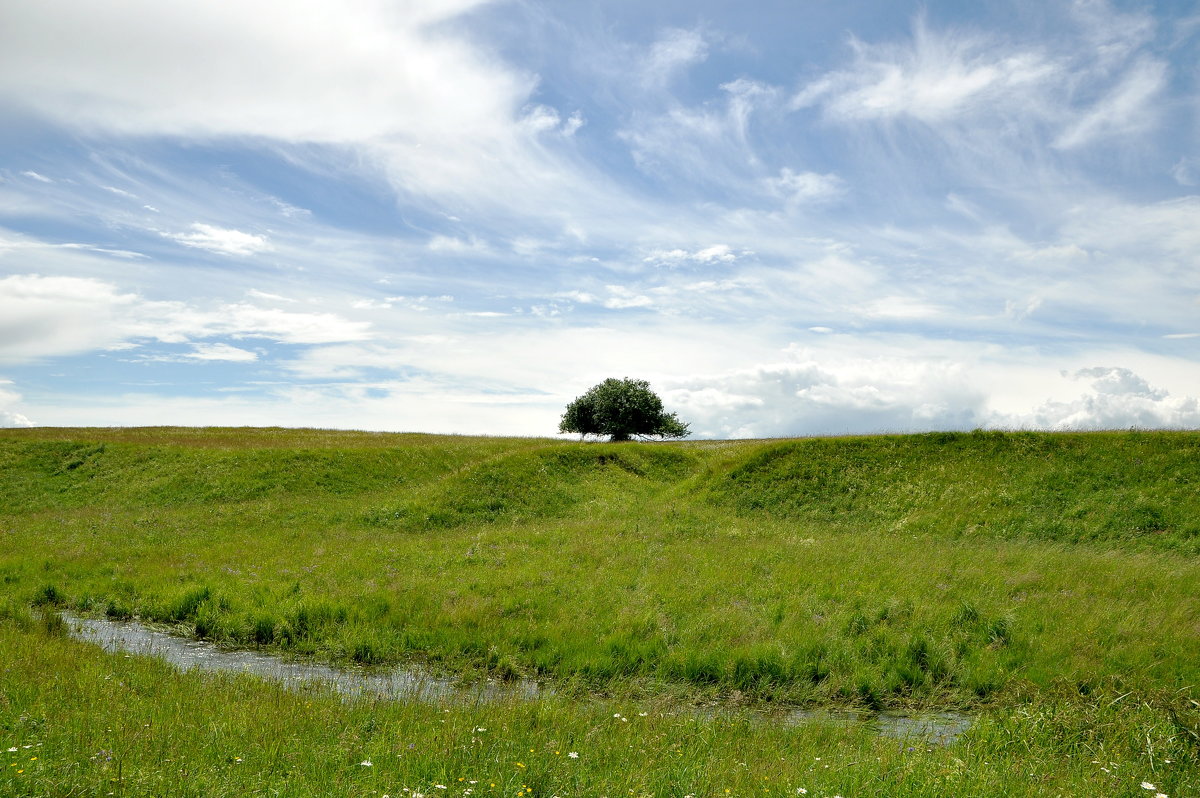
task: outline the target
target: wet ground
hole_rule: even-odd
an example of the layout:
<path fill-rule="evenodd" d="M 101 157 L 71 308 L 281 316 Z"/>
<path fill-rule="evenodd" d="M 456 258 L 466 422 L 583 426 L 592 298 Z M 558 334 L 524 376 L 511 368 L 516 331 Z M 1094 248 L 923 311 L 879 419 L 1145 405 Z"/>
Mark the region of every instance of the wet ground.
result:
<path fill-rule="evenodd" d="M 465 682 L 439 677 L 413 666 L 385 669 L 337 668 L 319 664 L 288 661 L 280 657 L 247 650 L 226 650 L 212 643 L 174 635 L 134 622 L 80 617 L 62 613 L 72 636 L 115 652 L 156 656 L 185 671 L 247 673 L 301 688 L 307 685 L 326 686 L 346 696 L 416 701 L 455 701 L 468 704 L 502 700 L 534 700 L 550 691 L 540 683 L 528 680 Z M 914 745 L 949 745 L 970 728 L 974 718 L 966 713 L 948 712 L 913 714 L 894 712 L 866 712 L 835 710 L 794 710 L 782 712 L 753 712 L 754 718 L 789 725 L 813 723 L 850 726 L 862 724 L 884 737 L 910 741 Z M 704 714 L 713 717 L 725 717 L 752 710 L 728 710 Z"/>

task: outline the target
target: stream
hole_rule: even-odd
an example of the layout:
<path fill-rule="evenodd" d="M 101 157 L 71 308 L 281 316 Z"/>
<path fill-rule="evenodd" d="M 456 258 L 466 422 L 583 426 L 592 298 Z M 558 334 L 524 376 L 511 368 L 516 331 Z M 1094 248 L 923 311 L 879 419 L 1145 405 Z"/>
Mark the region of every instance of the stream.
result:
<path fill-rule="evenodd" d="M 156 656 L 184 671 L 246 673 L 299 688 L 309 685 L 327 686 L 343 696 L 429 702 L 450 700 L 468 705 L 505 700 L 534 700 L 553 691 L 533 680 L 466 682 L 440 677 L 413 666 L 379 669 L 338 668 L 320 664 L 288 661 L 280 657 L 255 651 L 223 649 L 211 642 L 173 635 L 135 622 L 82 617 L 68 612 L 61 613 L 72 638 L 100 646 L 109 652 Z M 958 712 L 911 713 L 840 710 L 800 710 L 760 712 L 744 709 L 725 709 L 715 712 L 697 712 L 711 718 L 733 718 L 750 714 L 763 721 L 794 725 L 817 723 L 850 727 L 862 724 L 881 736 L 928 745 L 949 745 L 970 728 L 974 716 Z"/>

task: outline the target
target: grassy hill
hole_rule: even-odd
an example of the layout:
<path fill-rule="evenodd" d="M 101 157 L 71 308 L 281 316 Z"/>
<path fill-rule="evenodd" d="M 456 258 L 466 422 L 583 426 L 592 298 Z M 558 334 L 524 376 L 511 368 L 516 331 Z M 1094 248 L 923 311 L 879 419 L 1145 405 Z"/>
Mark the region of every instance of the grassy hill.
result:
<path fill-rule="evenodd" d="M 415 656 L 498 672 L 580 677 L 595 685 L 621 678 L 752 692 L 764 697 L 879 704 L 978 700 L 1018 679 L 1043 685 L 1065 676 L 1082 683 L 1101 678 L 1174 686 L 1200 681 L 1199 647 L 1196 555 L 1200 548 L 1200 434 L 1140 432 L 1093 434 L 986 433 L 639 445 L 307 431 L 303 430 L 15 430 L 0 435 L 0 501 L 10 545 L 0 561 L 6 592 L 14 601 L 51 600 L 81 609 L 182 625 L 205 637 L 375 664 Z"/>
<path fill-rule="evenodd" d="M 1114 698 L 1132 696 L 1156 716 L 1149 723 L 1187 751 L 1200 727 L 1193 705 L 1200 693 L 1200 434 L 1183 432 L 1065 434 L 988 432 L 761 441 L 595 444 L 550 440 L 277 430 L 169 429 L 0 430 L 0 613 L 20 626 L 30 604 L 154 622 L 212 640 L 335 661 L 377 664 L 415 659 L 459 672 L 552 678 L 562 695 L 864 707 L 987 708 L 1006 712 L 1034 698 L 1099 711 Z M 1146 735 L 1128 715 L 1118 734 Z"/>

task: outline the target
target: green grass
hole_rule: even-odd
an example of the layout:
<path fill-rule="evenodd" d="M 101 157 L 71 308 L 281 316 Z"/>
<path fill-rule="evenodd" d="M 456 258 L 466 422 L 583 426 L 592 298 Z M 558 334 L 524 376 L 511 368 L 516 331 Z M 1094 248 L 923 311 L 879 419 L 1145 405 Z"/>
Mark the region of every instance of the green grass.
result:
<path fill-rule="evenodd" d="M 558 698 L 477 706 L 347 702 L 320 689 L 294 692 L 244 676 L 183 675 L 153 658 L 114 656 L 39 628 L 25 613 L 10 610 L 0 625 L 0 752 L 0 794 L 15 796 L 109 795 L 132 796 L 393 796 L 410 795 L 537 796 L 796 796 L 798 787 L 815 796 L 1028 796 L 1061 795 L 1146 796 L 1143 780 L 1170 796 L 1194 795 L 1200 786 L 1196 746 L 1189 743 L 1170 706 L 1156 707 L 1107 693 L 1088 703 L 1044 698 L 992 712 L 955 745 L 943 748 L 875 736 L 864 728 L 815 723 L 791 728 L 758 720 L 750 713 L 704 718 L 652 698 L 581 702 Z"/>
<path fill-rule="evenodd" d="M 471 709 L 472 725 L 507 727 L 517 751 L 600 741 L 603 721 L 632 701 L 653 709 L 628 750 L 611 748 L 583 785 L 549 776 L 534 791 L 578 795 L 674 794 L 667 785 L 690 783 L 684 794 L 748 793 L 750 781 L 735 763 L 753 757 L 775 792 L 806 785 L 815 794 L 1142 794 L 1126 777 L 1159 783 L 1165 749 L 1179 789 L 1196 791 L 1200 618 L 1200 434 L 1177 432 L 1071 434 L 981 433 L 795 440 L 608 445 L 545 440 L 274 430 L 0 430 L 0 602 L 143 619 L 213 640 L 335 661 L 374 664 L 416 660 L 447 670 L 553 679 L 562 697 L 536 704 Z M 159 665 L 109 657 L 53 635 L 32 647 L 20 622 L 0 626 L 0 643 L 22 653 L 4 678 L 31 683 L 4 707 L 18 719 L 41 699 L 67 717 L 124 712 L 117 699 L 93 706 L 69 684 L 86 668 L 147 668 L 144 708 L 182 702 L 201 717 L 232 718 L 227 696 L 193 675 L 165 677 Z M 972 709 L 986 717 L 959 745 L 913 756 L 860 731 L 830 728 L 803 731 L 686 724 L 666 709 L 695 703 Z M 445 772 L 403 769 L 387 784 L 348 747 L 315 739 L 315 727 L 259 709 L 243 717 L 240 734 L 315 746 L 304 779 L 255 769 L 262 793 L 286 784 L 283 794 L 381 793 L 463 772 L 499 774 L 502 758 L 474 758 L 440 737 Z M 145 793 L 168 793 L 174 770 L 154 767 L 146 748 L 207 774 L 193 794 L 253 794 L 203 733 L 174 731 L 167 741 L 129 743 Z M 325 695 L 324 721 L 338 728 L 390 723 L 399 738 L 425 739 L 433 708 L 344 705 Z M 835 780 L 802 782 L 819 750 L 857 761 Z M 282 708 L 300 699 L 242 679 L 230 690 Z M 672 744 L 686 749 L 676 769 Z"/>

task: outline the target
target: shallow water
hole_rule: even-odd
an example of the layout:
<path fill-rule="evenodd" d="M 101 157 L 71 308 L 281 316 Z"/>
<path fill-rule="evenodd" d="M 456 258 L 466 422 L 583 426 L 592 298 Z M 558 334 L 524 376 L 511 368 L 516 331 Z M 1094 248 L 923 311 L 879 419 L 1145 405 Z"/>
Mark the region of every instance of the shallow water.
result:
<path fill-rule="evenodd" d="M 816 722 L 847 726 L 863 724 L 872 729 L 881 736 L 910 741 L 916 744 L 949 745 L 968 730 L 974 721 L 974 716 L 965 713 L 945 711 L 913 714 L 894 711 L 870 712 L 860 712 L 845 710 L 797 710 L 785 714 L 785 722 L 792 724 Z"/>
<path fill-rule="evenodd" d="M 243 650 L 224 650 L 210 642 L 176 636 L 130 621 L 85 618 L 66 612 L 61 613 L 73 638 L 102 646 L 109 652 L 154 655 L 185 671 L 245 673 L 282 682 L 299 690 L 307 686 L 326 686 L 346 696 L 436 702 L 448 700 L 464 703 L 479 703 L 508 699 L 532 700 L 551 691 L 532 680 L 468 682 L 442 678 L 412 666 L 387 669 L 336 668 L 320 664 L 289 662 L 277 656 Z M 948 712 L 913 714 L 894 712 L 873 713 L 837 710 L 794 710 L 785 712 L 751 713 L 755 719 L 791 726 L 815 723 L 850 727 L 862 725 L 885 737 L 908 741 L 915 745 L 949 745 L 970 728 L 974 718 L 964 713 Z M 740 711 L 731 710 L 712 713 L 694 712 L 711 717 L 732 717 Z"/>
<path fill-rule="evenodd" d="M 534 699 L 544 692 L 537 682 L 526 680 L 507 682 L 488 681 L 467 683 L 439 677 L 414 667 L 379 669 L 337 668 L 319 664 L 286 661 L 280 657 L 247 650 L 225 650 L 210 642 L 172 635 L 134 622 L 80 617 L 64 612 L 63 617 L 72 636 L 80 640 L 100 645 L 109 651 L 156 656 L 185 671 L 245 673 L 283 682 L 294 687 L 326 686 L 343 695 L 392 699 L 430 701 L 449 699 L 465 702 L 483 702 L 509 698 Z"/>

